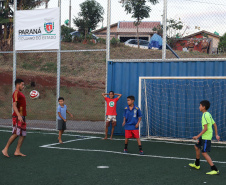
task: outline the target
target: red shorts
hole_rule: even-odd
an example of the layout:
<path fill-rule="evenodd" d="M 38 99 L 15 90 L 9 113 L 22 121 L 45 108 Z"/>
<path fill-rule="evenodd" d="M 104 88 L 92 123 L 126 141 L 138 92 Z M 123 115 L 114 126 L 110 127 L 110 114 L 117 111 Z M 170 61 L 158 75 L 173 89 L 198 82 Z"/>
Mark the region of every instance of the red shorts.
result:
<path fill-rule="evenodd" d="M 13 129 L 12 134 L 15 134 L 19 136 L 26 136 L 26 125 L 25 118 L 26 117 L 22 116 L 24 122 L 21 122 L 19 121 L 17 116 L 13 116 L 12 118 L 13 124 Z"/>
<path fill-rule="evenodd" d="M 125 138 L 139 138 L 139 130 L 125 130 Z"/>

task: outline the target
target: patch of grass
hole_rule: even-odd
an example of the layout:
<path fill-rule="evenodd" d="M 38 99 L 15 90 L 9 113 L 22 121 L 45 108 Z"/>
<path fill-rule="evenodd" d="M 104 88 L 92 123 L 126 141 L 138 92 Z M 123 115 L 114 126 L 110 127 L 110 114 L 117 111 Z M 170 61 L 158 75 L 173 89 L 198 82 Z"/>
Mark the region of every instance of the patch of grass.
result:
<path fill-rule="evenodd" d="M 45 64 L 41 66 L 40 71 L 51 72 L 56 72 L 57 70 L 57 66 L 56 62 L 49 62 L 45 63 Z"/>
<path fill-rule="evenodd" d="M 89 52 L 61 53 L 61 75 L 65 77 L 72 77 L 79 81 L 81 80 L 89 81 L 94 83 L 99 82 L 105 82 L 106 68 L 106 52 L 95 51 L 97 52 Z M 47 74 L 52 73 L 56 74 L 57 70 L 57 57 L 56 53 L 22 53 L 18 55 L 18 63 L 17 70 L 23 70 L 24 74 L 33 72 L 42 72 Z M 157 50 L 153 50 L 139 49 L 126 46 L 122 43 L 117 47 L 111 47 L 110 58 L 115 59 L 162 59 L 162 51 Z M 98 49 L 106 49 L 106 45 L 103 43 L 92 44 L 87 44 L 67 42 L 61 42 L 62 50 L 75 50 Z M 190 53 L 179 51 L 175 52 L 182 58 L 221 58 L 226 57 L 226 54 L 212 55 L 196 52 L 190 52 Z M 6 69 L 12 68 L 12 54 L 5 54 L 0 57 L 0 61 L 1 67 Z M 168 49 L 165 57 L 170 58 L 176 58 Z"/>
<path fill-rule="evenodd" d="M 75 120 L 81 120 L 98 121 L 106 119 L 104 115 L 105 111 L 104 104 L 104 100 L 102 96 L 101 97 L 102 89 L 95 89 L 75 88 L 76 87 L 66 88 L 66 89 L 61 87 L 61 97 L 62 95 L 65 99 L 65 103 L 67 104 L 69 110 L 74 114 L 75 118 Z"/>
<path fill-rule="evenodd" d="M 103 89 L 89 89 L 74 87 L 61 87 L 61 92 L 60 96 L 63 96 L 65 99 L 65 103 L 68 107 L 68 109 L 74 116 L 74 120 L 100 121 L 105 119 L 104 112 L 105 114 L 104 101 L 101 95 Z M 40 98 L 35 100 L 30 99 L 29 92 L 34 89 L 27 85 L 23 93 L 25 95 L 27 103 L 27 119 L 32 120 L 55 120 L 56 112 L 56 89 L 47 87 L 40 89 L 36 88 L 40 94 Z M 7 91 L 7 95 L 4 95 L 4 99 L 0 98 L 0 106 L 1 118 L 6 118 L 10 119 L 12 112 L 12 97 L 11 93 Z M 10 89 L 10 86 L 3 88 L 6 89 Z"/>
<path fill-rule="evenodd" d="M 35 70 L 37 68 L 35 66 L 30 63 L 23 63 L 22 66 L 23 69 L 30 70 Z"/>

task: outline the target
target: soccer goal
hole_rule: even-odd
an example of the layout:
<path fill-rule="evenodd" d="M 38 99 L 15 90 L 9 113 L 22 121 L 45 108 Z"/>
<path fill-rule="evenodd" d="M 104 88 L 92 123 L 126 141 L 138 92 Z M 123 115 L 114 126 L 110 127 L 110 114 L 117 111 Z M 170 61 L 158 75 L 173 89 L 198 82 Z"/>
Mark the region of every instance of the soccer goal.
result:
<path fill-rule="evenodd" d="M 226 141 L 226 76 L 214 76 L 212 77 L 139 77 L 139 106 L 143 112 L 142 121 L 140 125 L 140 137 L 146 137 L 167 139 L 188 140 L 202 131 L 201 120 L 202 114 L 199 110 L 200 101 L 205 100 L 209 100 L 211 104 L 209 111 L 210 112 L 218 127 L 218 131 L 222 141 Z M 215 139 L 215 135 L 214 133 L 213 139 Z"/>

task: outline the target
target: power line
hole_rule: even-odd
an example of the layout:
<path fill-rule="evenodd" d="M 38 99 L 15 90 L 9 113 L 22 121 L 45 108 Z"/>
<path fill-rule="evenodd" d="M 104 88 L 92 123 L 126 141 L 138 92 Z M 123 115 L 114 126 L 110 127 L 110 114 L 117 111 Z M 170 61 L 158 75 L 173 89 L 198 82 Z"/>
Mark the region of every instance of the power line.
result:
<path fill-rule="evenodd" d="M 199 2 L 197 3 L 210 4 L 215 5 L 226 6 L 226 4 L 220 4 L 208 2 L 204 2 L 195 0 L 186 0 L 186 1 Z"/>

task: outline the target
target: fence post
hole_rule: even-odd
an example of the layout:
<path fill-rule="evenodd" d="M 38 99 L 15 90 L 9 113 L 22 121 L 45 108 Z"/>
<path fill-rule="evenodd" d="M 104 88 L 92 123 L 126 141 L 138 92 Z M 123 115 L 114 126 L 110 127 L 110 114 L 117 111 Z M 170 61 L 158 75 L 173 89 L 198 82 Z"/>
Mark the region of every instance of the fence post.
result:
<path fill-rule="evenodd" d="M 167 32 L 166 34 L 167 28 L 167 0 L 164 0 L 163 16 L 163 36 L 162 51 L 162 59 L 165 60 L 166 58 L 166 42 Z"/>
<path fill-rule="evenodd" d="M 59 14 L 59 48 L 57 52 L 57 81 L 56 96 L 56 128 L 57 130 L 58 118 L 57 120 L 58 115 L 57 111 L 58 103 L 58 99 L 60 95 L 60 79 L 61 63 L 61 0 L 58 0 Z"/>

